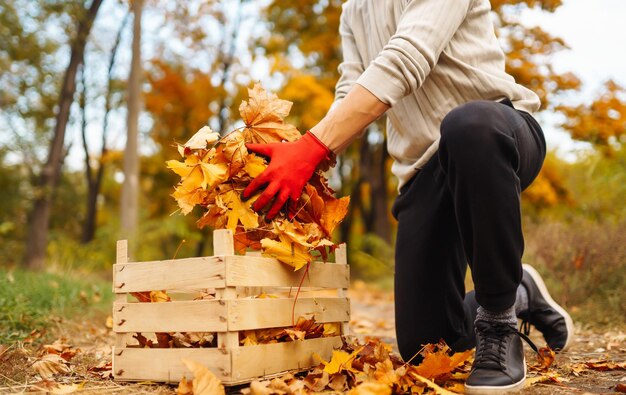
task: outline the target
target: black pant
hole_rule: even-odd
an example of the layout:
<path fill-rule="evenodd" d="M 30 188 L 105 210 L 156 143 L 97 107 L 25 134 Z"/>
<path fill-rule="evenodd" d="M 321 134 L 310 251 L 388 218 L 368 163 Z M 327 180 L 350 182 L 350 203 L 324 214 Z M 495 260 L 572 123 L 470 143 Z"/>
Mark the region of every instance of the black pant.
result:
<path fill-rule="evenodd" d="M 486 309 L 496 311 L 507 309 L 515 303 L 516 291 L 522 276 L 521 261 L 524 244 L 521 226 L 520 194 L 538 174 L 545 156 L 545 142 L 541 128 L 530 114 L 516 110 L 508 100 L 502 102 L 476 101 L 457 107 L 445 117 L 441 125 L 441 138 L 438 152 L 401 190 L 391 211 L 398 222 L 395 277 L 396 332 L 400 353 L 406 359 L 412 357 L 423 345 L 444 339 L 455 350 L 474 347 L 473 323 L 477 302 Z M 470 265 L 476 292 L 465 295 L 464 278 L 468 262 Z"/>

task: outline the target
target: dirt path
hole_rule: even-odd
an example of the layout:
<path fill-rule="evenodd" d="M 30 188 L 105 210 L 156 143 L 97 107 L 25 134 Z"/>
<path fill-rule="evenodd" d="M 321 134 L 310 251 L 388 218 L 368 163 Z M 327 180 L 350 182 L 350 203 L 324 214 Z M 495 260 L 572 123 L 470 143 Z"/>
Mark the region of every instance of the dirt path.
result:
<path fill-rule="evenodd" d="M 626 359 L 626 333 L 622 331 L 614 331 L 603 333 L 579 327 L 575 342 L 570 351 L 558 354 L 550 373 L 560 379 L 561 383 L 536 383 L 519 393 L 524 394 L 581 394 L 585 393 L 600 394 L 615 393 L 618 383 L 626 384 L 626 369 L 618 370 L 600 371 L 581 367 L 585 362 L 596 360 L 606 360 L 623 363 Z M 152 383 L 130 384 L 116 383 L 109 379 L 104 380 L 94 374 L 87 371 L 87 369 L 110 360 L 114 334 L 105 325 L 106 317 L 100 317 L 96 319 L 60 321 L 50 331 L 60 338 L 65 338 L 65 342 L 81 350 L 72 360 L 70 373 L 55 376 L 54 382 L 67 385 L 83 383 L 79 393 L 170 394 L 175 393 L 177 387 Z M 395 347 L 393 294 L 380 291 L 356 282 L 349 292 L 351 300 L 351 333 L 358 338 L 377 337 Z M 27 393 L 45 388 L 46 382 L 42 382 L 32 369 L 32 364 L 37 355 L 37 350 L 27 345 L 23 346 L 16 344 L 0 350 L 0 393 Z M 530 364 L 536 360 L 532 352 L 528 350 L 527 359 Z M 543 345 L 543 340 L 534 333 L 532 337 L 539 345 Z"/>
<path fill-rule="evenodd" d="M 622 330 L 602 332 L 589 329 L 577 325 L 577 332 L 575 340 L 569 351 L 557 354 L 552 371 L 558 375 L 563 382 L 559 384 L 555 383 L 548 384 L 538 383 L 518 392 L 522 394 L 561 394 L 584 393 L 601 394 L 616 393 L 616 386 L 620 383 L 626 386 L 626 370 L 601 371 L 590 369 L 585 369 L 579 372 L 580 364 L 591 361 L 606 361 L 622 362 L 626 361 L 626 333 Z M 393 294 L 374 290 L 362 284 L 357 283 L 350 291 L 351 305 L 351 328 L 356 337 L 376 336 L 397 348 L 395 340 Z M 530 338 L 540 347 L 546 343 L 537 331 L 533 331 Z M 534 362 L 537 358 L 530 348 L 526 347 L 526 358 L 529 363 Z"/>

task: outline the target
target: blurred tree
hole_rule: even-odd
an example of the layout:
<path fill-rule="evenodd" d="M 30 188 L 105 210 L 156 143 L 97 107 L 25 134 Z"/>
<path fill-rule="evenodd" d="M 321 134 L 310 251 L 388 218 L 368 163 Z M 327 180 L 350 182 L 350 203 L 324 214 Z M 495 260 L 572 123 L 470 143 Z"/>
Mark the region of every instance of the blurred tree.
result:
<path fill-rule="evenodd" d="M 81 135 L 85 158 L 85 173 L 87 185 L 86 211 L 81 239 L 81 243 L 85 244 L 93 240 L 96 231 L 98 210 L 97 209 L 97 204 L 105 172 L 107 154 L 109 149 L 107 140 L 109 125 L 109 118 L 113 105 L 113 97 L 116 81 L 113 73 L 120 43 L 123 32 L 129 19 L 130 13 L 127 13 L 123 19 L 118 30 L 112 47 L 110 52 L 107 71 L 107 87 L 104 96 L 104 109 L 100 152 L 98 156 L 94 158 L 90 153 L 87 136 L 87 121 L 86 112 L 87 108 L 86 99 L 86 66 L 83 67 L 81 75 L 82 79 L 81 105 L 82 115 Z"/>
<path fill-rule="evenodd" d="M 123 172 L 124 176 L 120 208 L 120 221 L 122 237 L 130 239 L 130 246 L 133 248 L 139 219 L 139 175 L 140 171 L 139 164 L 139 153 L 138 146 L 139 142 L 138 123 L 142 100 L 141 93 L 142 68 L 141 59 L 141 37 L 143 6 L 143 0 L 132 0 L 131 5 L 134 19 L 133 25 L 132 56 L 128 86 L 127 109 L 127 133 Z"/>
<path fill-rule="evenodd" d="M 606 155 L 612 156 L 615 150 L 620 148 L 624 144 L 626 136 L 626 90 L 613 81 L 608 81 L 605 85 L 605 90 L 589 105 L 584 104 L 573 107 L 562 106 L 558 108 L 567 116 L 563 126 L 575 139 L 589 142 Z"/>
<path fill-rule="evenodd" d="M 76 35 L 72 42 L 70 60 L 63 81 L 60 93 L 53 137 L 48 152 L 47 159 L 36 184 L 36 194 L 32 211 L 29 216 L 29 229 L 26 241 L 27 245 L 26 249 L 25 266 L 32 269 L 40 269 L 44 267 L 52 199 L 60 178 L 62 165 L 64 158 L 64 141 L 66 128 L 69 120 L 70 106 L 73 102 L 76 85 L 76 75 L 79 67 L 83 62 L 85 46 L 92 26 L 103 0 L 93 0 L 89 8 L 84 10 L 78 17 Z"/>

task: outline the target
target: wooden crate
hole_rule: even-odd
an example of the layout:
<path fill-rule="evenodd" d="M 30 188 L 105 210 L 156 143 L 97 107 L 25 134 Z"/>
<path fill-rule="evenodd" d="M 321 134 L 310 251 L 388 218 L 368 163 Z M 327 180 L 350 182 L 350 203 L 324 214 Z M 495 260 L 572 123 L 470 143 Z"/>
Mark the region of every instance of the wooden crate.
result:
<path fill-rule="evenodd" d="M 113 371 L 115 380 L 178 382 L 183 375 L 191 375 L 180 359 L 185 358 L 202 363 L 212 371 L 227 385 L 239 384 L 288 371 L 307 369 L 317 364 L 312 355 L 316 353 L 328 360 L 334 348 L 339 348 L 342 343 L 341 336 L 337 336 L 261 345 L 239 346 L 239 331 L 245 330 L 291 326 L 295 290 L 302 280 L 303 270 L 297 272 L 274 259 L 257 256 L 234 254 L 233 235 L 230 230 L 218 230 L 214 232 L 214 256 L 148 262 L 128 262 L 126 240 L 117 242 L 117 262 L 113 268 L 113 292 L 117 295 L 113 307 L 113 319 L 116 338 L 113 354 Z M 346 262 L 346 248 L 343 244 L 336 251 L 336 263 L 312 262 L 295 307 L 295 317 L 314 317 L 317 323 L 340 322 L 342 335 L 347 335 L 350 312 L 350 305 L 346 294 L 349 283 L 349 268 Z M 217 348 L 148 348 L 126 347 L 134 342 L 132 335 L 137 332 L 149 333 L 162 332 L 215 332 L 217 336 Z M 128 297 L 129 293 L 165 289 L 172 298 L 172 302 L 156 303 L 139 303 Z M 216 300 L 177 300 L 176 295 L 188 295 L 207 288 L 216 290 Z M 275 299 L 251 298 L 262 292 L 270 293 L 283 291 L 293 289 L 290 297 Z"/>

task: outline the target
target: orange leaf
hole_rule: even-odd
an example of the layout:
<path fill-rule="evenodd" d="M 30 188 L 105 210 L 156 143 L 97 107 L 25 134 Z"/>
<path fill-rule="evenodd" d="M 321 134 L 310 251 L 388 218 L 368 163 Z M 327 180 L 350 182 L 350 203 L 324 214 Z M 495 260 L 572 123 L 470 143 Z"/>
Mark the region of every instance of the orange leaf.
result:
<path fill-rule="evenodd" d="M 301 137 L 295 126 L 285 123 L 283 120 L 289 113 L 292 103 L 285 100 L 278 99 L 275 94 L 269 93 L 262 88 L 260 84 L 256 84 L 253 88 L 248 90 L 249 94 L 249 101 L 243 101 L 239 108 L 240 113 L 247 128 L 244 132 L 247 141 L 255 143 L 265 143 L 280 142 L 284 140 L 293 141 Z"/>

